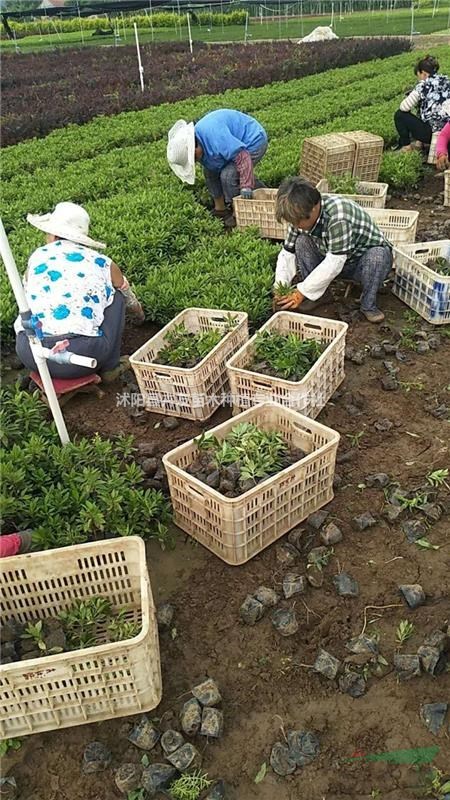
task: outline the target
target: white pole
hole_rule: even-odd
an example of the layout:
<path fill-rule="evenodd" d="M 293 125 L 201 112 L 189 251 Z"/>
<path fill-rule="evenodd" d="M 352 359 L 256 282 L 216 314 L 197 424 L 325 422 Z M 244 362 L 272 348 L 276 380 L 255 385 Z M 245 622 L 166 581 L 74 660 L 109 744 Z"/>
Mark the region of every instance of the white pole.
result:
<path fill-rule="evenodd" d="M 136 44 L 138 62 L 138 66 L 140 77 L 141 91 L 144 92 L 144 79 L 143 74 L 144 70 L 142 65 L 139 44 L 137 24 L 134 21 L 134 28 Z"/>
<path fill-rule="evenodd" d="M 414 30 L 414 0 L 411 0 L 411 32 L 410 36 L 411 40 L 413 40 Z"/>
<path fill-rule="evenodd" d="M 248 28 L 249 17 L 249 13 L 247 10 L 246 15 L 246 17 L 244 33 L 244 43 L 247 44 Z"/>
<path fill-rule="evenodd" d="M 331 16 L 330 27 L 333 28 L 334 24 L 334 3 L 332 0 L 331 7 Z"/>
<path fill-rule="evenodd" d="M 42 355 L 42 348 L 36 336 L 32 336 L 29 340 L 32 353 L 41 378 L 44 389 L 57 429 L 62 445 L 67 444 L 70 440 L 65 423 L 48 369 L 46 358 Z M 28 304 L 22 282 L 20 278 L 4 227 L 0 218 L 0 251 L 7 273 L 20 313 L 24 320 L 31 317 L 31 313 Z"/>
<path fill-rule="evenodd" d="M 81 34 L 82 44 L 84 44 L 84 36 L 82 26 L 81 16 L 79 4 L 79 1 L 77 0 L 77 8 L 79 20 Z"/>
<path fill-rule="evenodd" d="M 261 5 L 260 7 L 260 23 L 262 26 L 263 22 L 263 10 Z"/>
<path fill-rule="evenodd" d="M 186 16 L 187 16 L 188 38 L 189 36 L 189 45 L 191 56 L 193 53 L 193 47 L 191 31 L 190 18 L 189 11 Z"/>

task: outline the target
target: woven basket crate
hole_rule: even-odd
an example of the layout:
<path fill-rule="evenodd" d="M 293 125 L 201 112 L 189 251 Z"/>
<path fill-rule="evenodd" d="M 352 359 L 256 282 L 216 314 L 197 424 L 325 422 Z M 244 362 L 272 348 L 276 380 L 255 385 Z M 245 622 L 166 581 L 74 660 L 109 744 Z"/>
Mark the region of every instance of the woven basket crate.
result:
<path fill-rule="evenodd" d="M 265 238 L 281 240 L 285 239 L 288 227 L 288 223 L 278 223 L 276 219 L 275 212 L 277 189 L 263 189 L 256 189 L 253 193 L 253 199 L 249 200 L 239 197 L 234 198 L 233 205 L 237 228 L 246 228 L 252 226 L 258 228 L 260 235 Z"/>
<path fill-rule="evenodd" d="M 450 206 L 450 170 L 446 170 L 444 174 L 444 206 Z"/>
<path fill-rule="evenodd" d="M 135 352 L 130 358 L 130 364 L 135 374 L 144 403 L 144 407 L 149 411 L 200 421 L 208 419 L 222 402 L 222 395 L 227 383 L 226 362 L 248 338 L 248 317 L 247 313 L 197 308 L 188 308 L 179 314 L 156 335 Z M 177 325 L 184 324 L 187 330 L 193 333 L 205 332 L 214 328 L 225 331 L 229 322 L 230 314 L 236 323 L 235 327 L 227 333 L 215 347 L 193 368 L 181 368 L 154 363 L 158 353 L 165 345 L 165 335 Z"/>
<path fill-rule="evenodd" d="M 340 134 L 333 133 L 315 137 L 307 138 L 303 141 L 302 153 L 299 171 L 300 175 L 314 184 L 328 175 L 340 176 L 348 173 L 352 174 L 355 155 L 355 144 Z"/>
<path fill-rule="evenodd" d="M 238 565 L 246 562 L 332 499 L 336 453 L 340 437 L 338 433 L 292 410 L 273 403 L 265 403 L 248 410 L 209 431 L 221 441 L 238 423 L 253 423 L 267 431 L 278 431 L 291 446 L 304 450 L 308 455 L 293 465 L 262 482 L 249 491 L 236 498 L 227 498 L 185 471 L 199 453 L 195 440 L 189 441 L 162 457 L 168 477 L 175 524 L 230 565 Z"/>
<path fill-rule="evenodd" d="M 363 207 L 380 208 L 384 208 L 387 200 L 388 184 L 384 183 L 360 181 L 357 185 L 357 194 L 339 194 L 330 190 L 328 181 L 325 178 L 318 182 L 317 188 L 322 194 L 340 196 L 351 200 Z"/>
<path fill-rule="evenodd" d="M 161 700 L 161 680 L 158 636 L 155 612 L 146 565 L 144 543 L 138 536 L 109 540 L 2 559 L 1 619 L 28 623 L 39 618 L 54 617 L 77 601 L 99 596 L 109 599 L 114 610 L 126 609 L 126 619 L 141 623 L 141 631 L 131 640 L 108 643 L 106 633 L 94 647 L 0 666 L 0 738 L 14 737 L 139 713 L 155 708 Z"/>
<path fill-rule="evenodd" d="M 312 418 L 317 416 L 345 377 L 344 370 L 345 342 L 348 325 L 343 322 L 289 312 L 281 311 L 272 316 L 259 331 L 275 331 L 284 335 L 294 334 L 300 339 L 314 338 L 329 345 L 301 381 L 296 382 L 269 376 L 252 371 L 249 366 L 254 360 L 256 334 L 227 362 L 227 368 L 234 413 L 265 401 L 272 401 L 297 410 Z"/>
<path fill-rule="evenodd" d="M 341 134 L 346 138 L 354 143 L 356 148 L 352 175 L 364 181 L 377 181 L 381 165 L 384 145 L 384 141 L 382 137 L 363 131 L 351 131 Z"/>
<path fill-rule="evenodd" d="M 400 245 L 396 250 L 396 269 L 393 288 L 393 293 L 431 324 L 450 324 L 450 278 L 437 273 L 424 265 L 430 260 L 439 257 L 450 257 L 450 239 L 432 242 L 423 242 L 406 245 Z"/>
<path fill-rule="evenodd" d="M 419 212 L 414 211 L 391 209 L 379 209 L 367 207 L 367 212 L 392 244 L 403 243 L 410 243 L 415 241 Z"/>

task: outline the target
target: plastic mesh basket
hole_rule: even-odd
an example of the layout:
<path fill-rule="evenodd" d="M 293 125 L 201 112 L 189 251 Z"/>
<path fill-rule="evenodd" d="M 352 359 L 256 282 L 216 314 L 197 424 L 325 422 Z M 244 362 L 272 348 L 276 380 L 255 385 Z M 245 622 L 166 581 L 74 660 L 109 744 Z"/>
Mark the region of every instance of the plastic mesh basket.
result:
<path fill-rule="evenodd" d="M 367 207 L 366 210 L 389 241 L 393 244 L 404 242 L 409 243 L 415 241 L 419 212 L 414 211 L 391 209 L 379 209 Z"/>
<path fill-rule="evenodd" d="M 330 175 L 335 175 L 339 176 L 348 173 L 352 174 L 355 155 L 355 144 L 343 135 L 334 133 L 304 139 L 303 144 L 299 171 L 301 176 L 316 184 L 320 179 Z"/>
<path fill-rule="evenodd" d="M 384 145 L 384 141 L 382 137 L 363 131 L 350 131 L 343 134 L 343 136 L 353 142 L 356 148 L 353 169 L 353 175 L 364 181 L 377 181 L 379 174 L 383 152 Z"/>
<path fill-rule="evenodd" d="M 199 453 L 195 440 L 188 441 L 162 457 L 168 477 L 175 522 L 182 529 L 228 564 L 237 565 L 244 563 L 332 499 L 336 453 L 340 437 L 338 433 L 292 410 L 273 403 L 265 403 L 248 410 L 209 431 L 221 441 L 238 423 L 251 422 L 265 430 L 280 432 L 289 444 L 306 452 L 306 457 L 236 498 L 227 498 L 185 471 Z"/>
<path fill-rule="evenodd" d="M 247 313 L 197 308 L 188 308 L 179 314 L 156 335 L 135 352 L 130 358 L 130 364 L 135 374 L 143 400 L 145 408 L 149 411 L 200 421 L 208 419 L 222 402 L 222 396 L 227 383 L 226 362 L 248 338 L 248 317 Z M 208 331 L 214 328 L 225 331 L 232 317 L 236 324 L 207 355 L 194 367 L 189 369 L 169 366 L 154 363 L 158 353 L 165 345 L 165 335 L 176 326 L 182 324 L 191 332 L 195 333 Z"/>
<path fill-rule="evenodd" d="M 265 238 L 281 240 L 285 239 L 288 227 L 288 223 L 278 223 L 276 219 L 275 212 L 277 189 L 267 189 L 264 188 L 253 191 L 253 200 L 247 200 L 243 198 L 239 197 L 234 198 L 233 205 L 237 228 L 245 228 L 251 226 L 258 228 L 260 235 Z"/>
<path fill-rule="evenodd" d="M 384 208 L 387 200 L 388 184 L 375 182 L 363 181 L 359 181 L 357 185 L 357 194 L 341 194 L 338 195 L 350 199 L 363 207 L 380 208 Z M 338 193 L 330 191 L 328 182 L 325 178 L 317 183 L 317 188 L 322 194 L 331 195 Z"/>
<path fill-rule="evenodd" d="M 450 170 L 447 170 L 444 174 L 444 206 L 450 206 Z"/>
<path fill-rule="evenodd" d="M 106 633 L 94 647 L 0 666 L 0 738 L 13 737 L 138 713 L 156 708 L 161 699 L 161 679 L 157 624 L 146 564 L 144 542 L 138 537 L 126 537 L 2 559 L 1 612 L 3 621 L 13 620 L 24 623 L 55 616 L 72 605 L 74 601 L 99 596 L 109 599 L 114 610 L 126 609 L 126 619 L 141 623 L 141 631 L 131 640 L 108 643 Z"/>
<path fill-rule="evenodd" d="M 227 362 L 227 368 L 234 413 L 268 400 L 297 410 L 312 418 L 317 416 L 345 377 L 344 368 L 345 342 L 348 325 L 343 322 L 289 312 L 281 311 L 272 316 L 260 331 L 276 331 L 285 335 L 294 334 L 300 339 L 313 338 L 328 344 L 326 349 L 301 381 L 295 382 L 269 376 L 252 371 L 249 366 L 254 360 L 256 334 Z"/>
<path fill-rule="evenodd" d="M 433 132 L 428 153 L 427 162 L 429 164 L 436 164 L 436 147 L 440 132 Z"/>
<path fill-rule="evenodd" d="M 441 257 L 450 259 L 450 239 L 433 242 L 424 242 L 407 245 L 400 245 L 396 250 L 396 269 L 393 288 L 393 293 L 431 324 L 450 324 L 450 276 L 446 277 L 425 266 L 428 261 Z"/>

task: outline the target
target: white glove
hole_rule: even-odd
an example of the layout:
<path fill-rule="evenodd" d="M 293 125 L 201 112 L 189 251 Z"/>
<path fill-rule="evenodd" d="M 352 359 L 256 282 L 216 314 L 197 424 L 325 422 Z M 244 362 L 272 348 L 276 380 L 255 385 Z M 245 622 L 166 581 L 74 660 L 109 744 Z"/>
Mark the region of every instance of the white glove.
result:
<path fill-rule="evenodd" d="M 280 283 L 290 283 L 297 273 L 296 262 L 294 253 L 290 253 L 286 250 L 283 247 L 278 255 L 275 274 L 275 284 Z"/>

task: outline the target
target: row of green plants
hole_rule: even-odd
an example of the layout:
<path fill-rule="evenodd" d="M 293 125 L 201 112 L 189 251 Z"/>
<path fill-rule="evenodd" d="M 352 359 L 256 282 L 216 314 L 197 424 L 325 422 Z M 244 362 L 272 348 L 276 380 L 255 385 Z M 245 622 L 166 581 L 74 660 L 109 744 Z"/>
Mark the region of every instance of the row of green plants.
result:
<path fill-rule="evenodd" d="M 98 118 L 85 125 L 55 131 L 43 140 L 31 140 L 4 150 L 2 157 L 4 179 L 1 212 L 19 268 L 24 272 L 29 254 L 42 240 L 40 234 L 25 222 L 27 212 L 46 212 L 58 202 L 69 199 L 84 204 L 90 213 L 94 234 L 108 243 L 107 253 L 121 265 L 136 288 L 149 319 L 162 324 L 189 305 L 245 310 L 252 324 L 261 323 L 270 312 L 273 271 L 278 245 L 263 241 L 250 231 L 224 238 L 218 221 L 211 218 L 204 204 L 208 199 L 201 174 L 193 190 L 177 181 L 168 168 L 165 155 L 167 130 L 177 117 L 196 118 L 208 110 L 222 106 L 237 107 L 254 114 L 266 125 L 271 140 L 268 152 L 258 168 L 258 174 L 267 185 L 277 186 L 286 175 L 297 173 L 301 144 L 305 137 L 338 130 L 366 129 L 383 136 L 387 145 L 396 141 L 392 117 L 406 86 L 412 83 L 411 53 L 354 66 L 298 80 L 247 90 L 232 90 L 221 95 L 204 96 L 143 111 L 124 113 L 114 118 Z M 385 153 L 380 178 L 396 189 L 416 185 L 422 171 L 420 155 Z M 5 336 L 11 335 L 11 325 L 17 309 L 8 286 L 1 298 L 2 330 Z M 434 48 L 444 71 L 450 68 L 448 48 Z M 7 286 L 4 272 L 0 279 Z"/>
<path fill-rule="evenodd" d="M 115 441 L 101 439 L 98 435 L 91 439 L 81 438 L 62 447 L 55 428 L 48 418 L 48 410 L 36 393 L 32 395 L 15 387 L 3 388 L 0 395 L 1 464 L 0 515 L 3 533 L 32 528 L 34 544 L 40 549 L 77 544 L 95 539 L 136 534 L 146 538 L 155 537 L 164 542 L 167 538 L 167 524 L 170 518 L 169 505 L 161 492 L 143 488 L 144 474 L 135 461 L 132 437 L 119 436 Z"/>
<path fill-rule="evenodd" d="M 78 16 L 70 19 L 51 19 L 44 17 L 37 20 L 17 21 L 12 19 L 8 20 L 10 29 L 15 33 L 17 38 L 34 35 L 44 35 L 60 33 L 80 32 L 80 27 L 85 31 L 95 31 L 99 29 L 109 29 L 111 25 L 108 19 L 99 17 L 83 17 L 80 23 Z M 179 14 L 174 12 L 162 12 L 158 11 L 151 14 L 133 15 L 127 15 L 124 19 L 126 27 L 131 29 L 135 22 L 139 28 L 171 28 L 186 23 L 186 15 Z M 246 19 L 246 10 L 236 10 L 227 13 L 200 11 L 195 13 L 194 21 L 200 25 L 209 27 L 216 26 L 226 26 L 244 24 Z M 2 39 L 7 35 L 2 23 L 1 30 Z M 123 23 L 122 18 L 118 20 L 121 27 Z"/>

